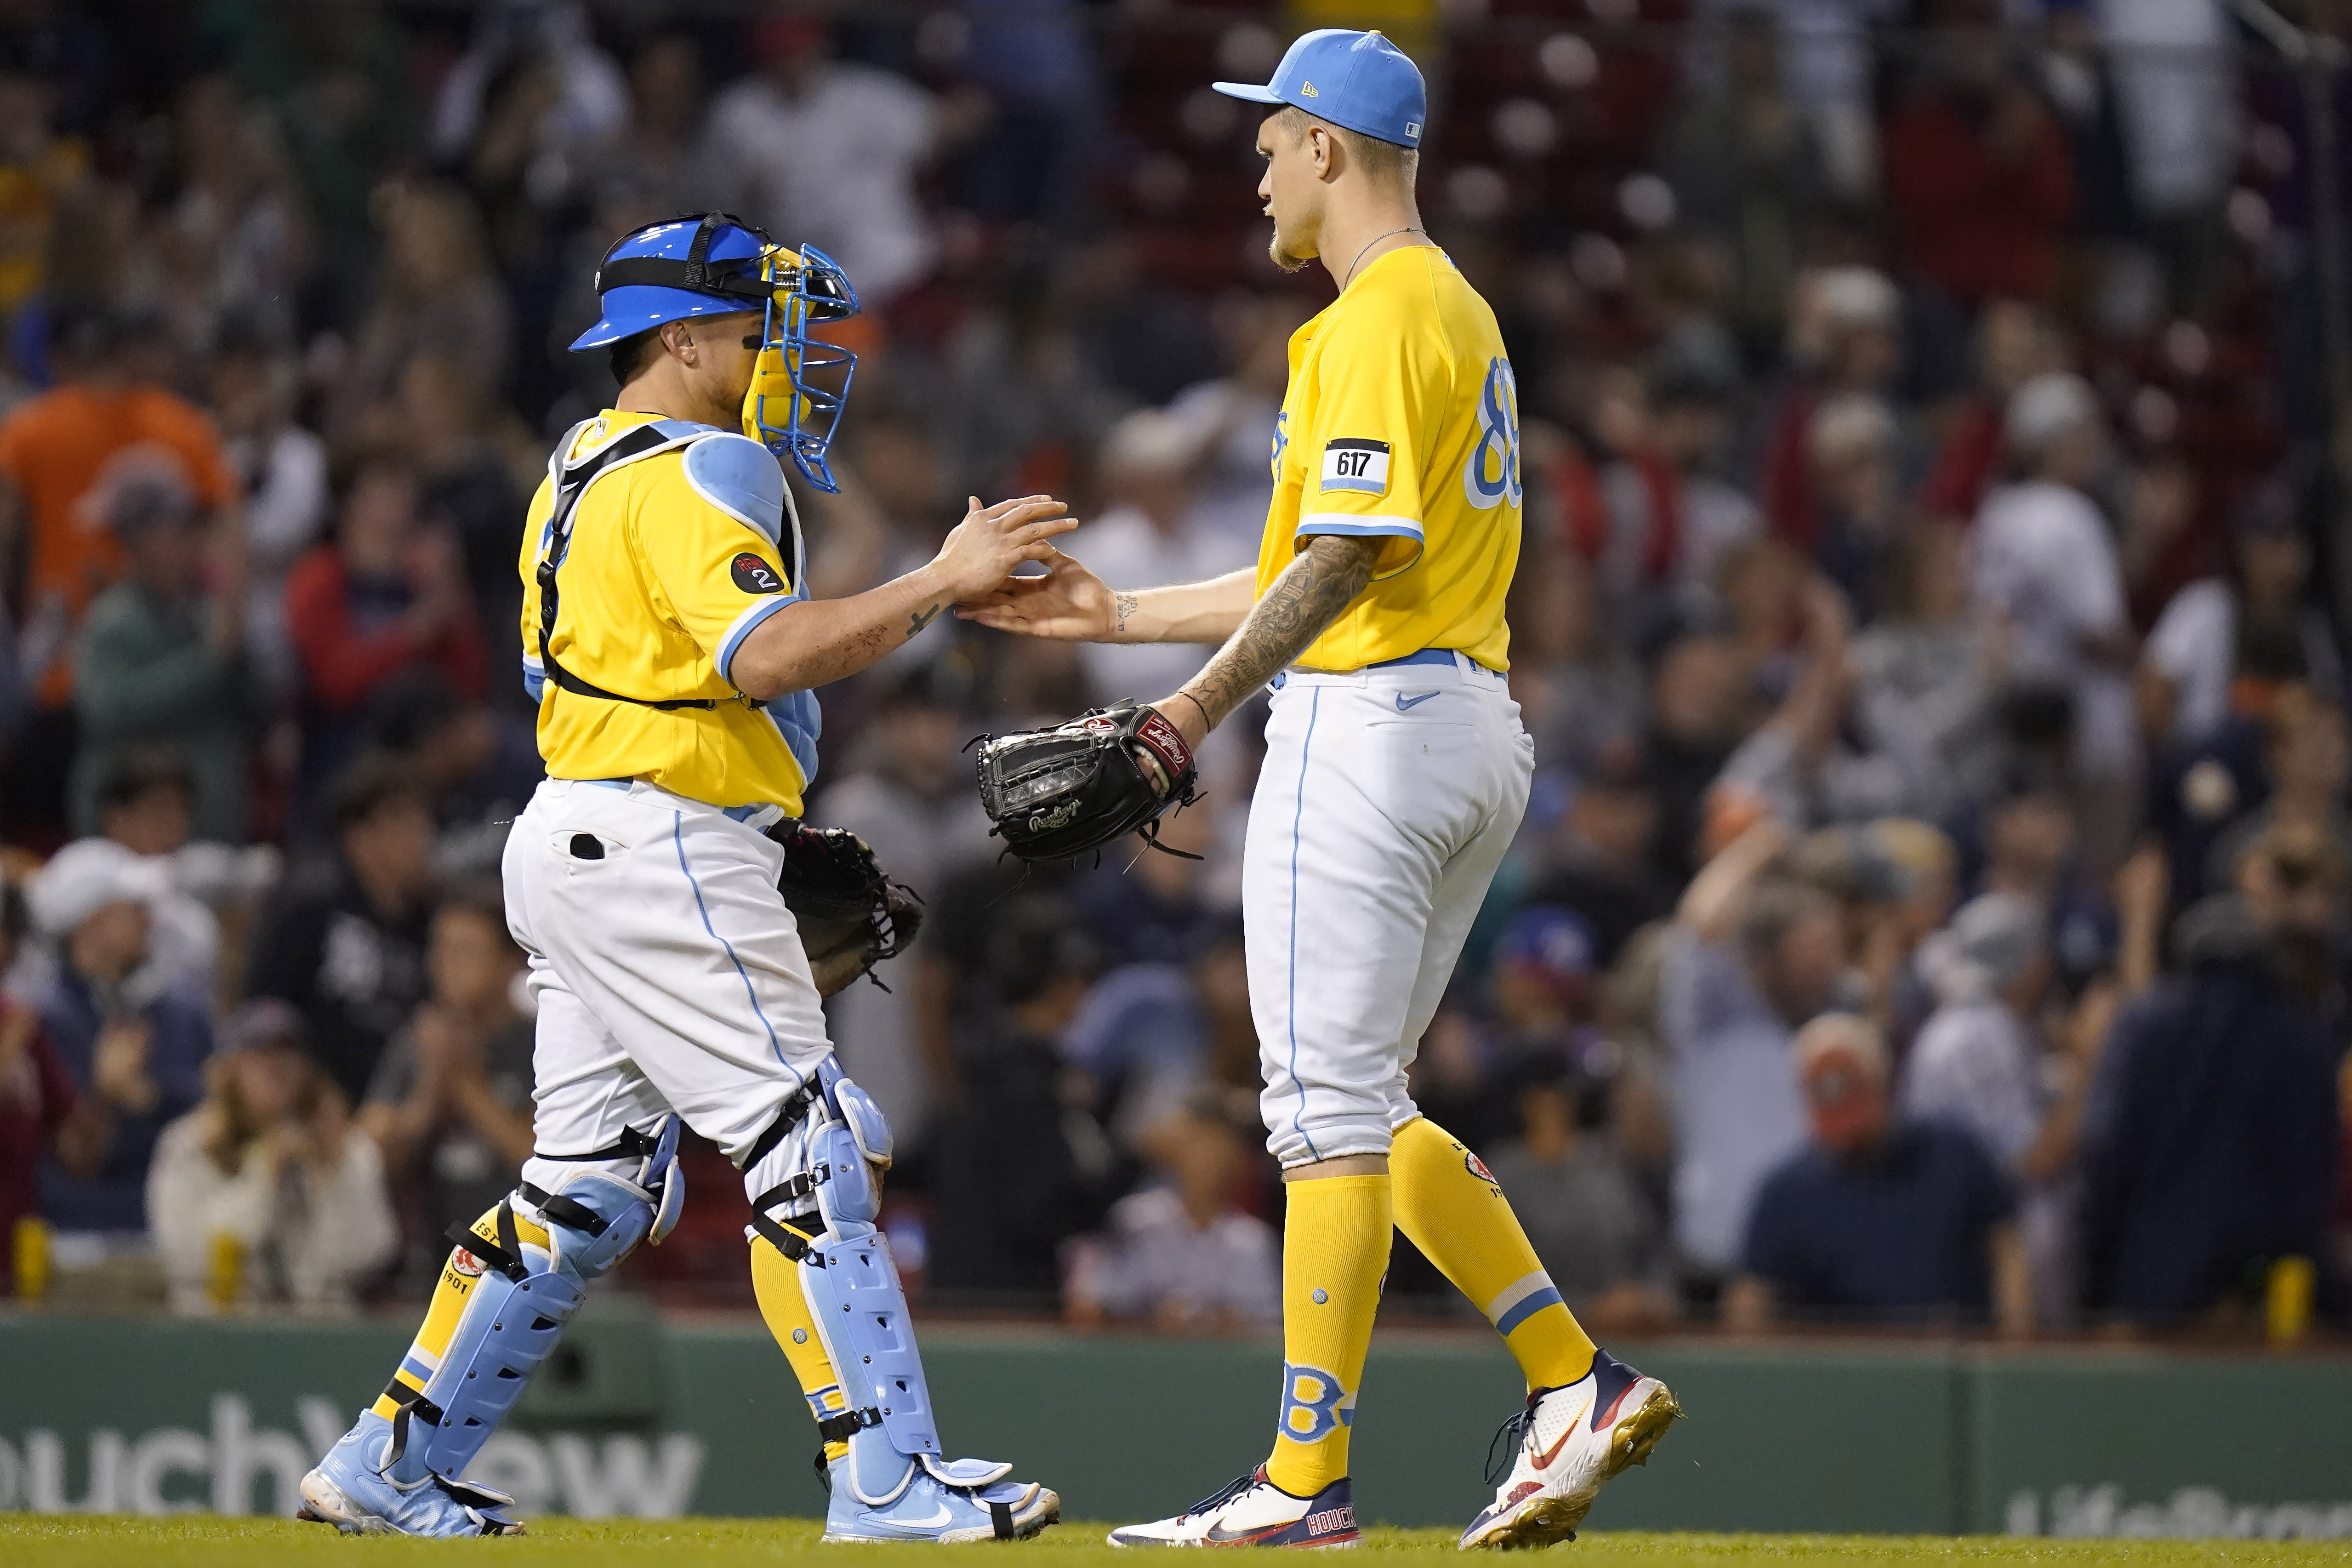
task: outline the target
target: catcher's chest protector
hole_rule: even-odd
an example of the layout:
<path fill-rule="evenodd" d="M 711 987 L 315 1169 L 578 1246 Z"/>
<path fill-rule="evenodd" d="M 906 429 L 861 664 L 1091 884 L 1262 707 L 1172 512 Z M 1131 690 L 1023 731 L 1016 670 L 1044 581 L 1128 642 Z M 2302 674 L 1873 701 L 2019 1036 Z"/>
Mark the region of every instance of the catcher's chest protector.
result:
<path fill-rule="evenodd" d="M 541 595 L 537 645 L 544 675 L 562 689 L 574 694 L 666 710 L 714 708 L 710 699 L 644 700 L 598 687 L 560 666 L 550 647 L 559 612 L 559 573 L 570 549 L 579 508 L 594 481 L 626 465 L 729 434 L 712 427 L 662 418 L 626 432 L 593 452 L 574 458 L 570 456 L 589 421 L 574 426 L 559 443 L 548 467 L 555 495 L 534 577 Z M 787 486 L 782 489 L 782 526 L 789 530 L 793 598 L 806 595 L 805 544 L 796 510 Z"/>
<path fill-rule="evenodd" d="M 534 574 L 540 595 L 538 648 L 543 674 L 561 689 L 577 695 L 668 710 L 714 708 L 710 699 L 648 700 L 609 690 L 574 674 L 558 663 L 551 646 L 559 611 L 559 571 L 570 549 L 577 510 L 590 486 L 598 479 L 627 464 L 686 446 L 714 432 L 682 422 L 663 420 L 627 432 L 590 455 L 576 458 L 569 458 L 583 426 L 575 426 L 559 445 L 549 467 L 555 491 L 542 552 Z"/>

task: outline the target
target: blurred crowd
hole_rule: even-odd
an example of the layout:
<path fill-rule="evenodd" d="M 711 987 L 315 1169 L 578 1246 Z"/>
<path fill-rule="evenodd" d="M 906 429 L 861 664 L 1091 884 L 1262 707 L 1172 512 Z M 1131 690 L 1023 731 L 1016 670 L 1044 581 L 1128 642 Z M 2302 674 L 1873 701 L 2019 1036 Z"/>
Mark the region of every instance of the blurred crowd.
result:
<path fill-rule="evenodd" d="M 519 519 L 558 436 L 612 395 L 603 355 L 569 356 L 603 247 L 634 225 L 719 205 L 841 260 L 868 306 L 838 333 L 861 357 L 835 458 L 840 495 L 800 494 L 815 594 L 852 593 L 925 560 L 971 495 L 1055 492 L 1087 520 L 1067 547 L 1116 587 L 1204 577 L 1254 560 L 1289 336 L 1328 296 L 1265 260 L 1249 116 L 1206 82 L 1261 79 L 1299 27 L 1377 23 L 1416 56 L 1433 89 L 1421 195 L 1432 233 L 1497 310 L 1518 377 L 1527 500 L 1509 676 L 1539 757 L 1530 813 L 1412 1070 L 1416 1100 L 1506 1187 L 1555 1281 L 1597 1332 L 1809 1325 L 2296 1332 L 2347 1311 L 2352 1108 L 2352 766 L 2341 656 L 2350 423 L 2335 423 L 2304 100 L 2219 0 L 1294 0 L 1287 5 L 936 0 L 897 5 L 570 0 L 0 0 L 0 1222 L 16 1292 L 68 1306 L 338 1311 L 409 1296 L 530 1150 L 530 1006 L 496 884 L 504 828 L 540 773 L 519 671 Z M 855 828 L 929 904 L 914 949 L 829 1005 L 840 1054 L 898 1130 L 885 1217 L 901 1266 L 929 1307 L 1213 1333 L 1276 1321 L 1281 1190 L 1254 1121 L 1258 1057 L 1240 943 L 1238 855 L 1263 710 L 1238 714 L 1204 751 L 1205 802 L 1166 824 L 1171 848 L 1022 878 L 998 863 L 959 750 L 971 737 L 1178 685 L 1205 650 L 1037 644 L 943 620 L 862 677 L 831 689 L 810 820 Z M 740 1182 L 698 1144 L 686 1223 L 623 1276 L 672 1300 L 745 1300 Z M 1391 1312 L 1467 1312 L 1401 1241 Z M 2294 20 L 2352 42 L 2352 6 L 2305 0 Z"/>

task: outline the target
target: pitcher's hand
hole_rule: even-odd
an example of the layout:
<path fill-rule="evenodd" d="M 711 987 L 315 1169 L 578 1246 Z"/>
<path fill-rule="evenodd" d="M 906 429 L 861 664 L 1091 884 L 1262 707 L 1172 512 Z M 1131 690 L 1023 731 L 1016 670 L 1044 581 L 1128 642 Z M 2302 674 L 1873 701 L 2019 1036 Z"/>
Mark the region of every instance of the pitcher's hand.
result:
<path fill-rule="evenodd" d="M 950 601 L 960 603 L 990 592 L 1025 562 L 1045 560 L 1055 553 L 1049 539 L 1078 527 L 1078 519 L 1067 516 L 1066 504 L 1042 494 L 1003 501 L 983 508 L 975 496 L 964 519 L 947 537 L 932 564 Z"/>
<path fill-rule="evenodd" d="M 958 616 L 999 630 L 1058 640 L 1106 642 L 1115 640 L 1118 629 L 1118 595 L 1076 560 L 1053 549 L 1044 559 L 1048 570 L 1041 575 L 1006 576 L 988 591 L 957 606 Z"/>

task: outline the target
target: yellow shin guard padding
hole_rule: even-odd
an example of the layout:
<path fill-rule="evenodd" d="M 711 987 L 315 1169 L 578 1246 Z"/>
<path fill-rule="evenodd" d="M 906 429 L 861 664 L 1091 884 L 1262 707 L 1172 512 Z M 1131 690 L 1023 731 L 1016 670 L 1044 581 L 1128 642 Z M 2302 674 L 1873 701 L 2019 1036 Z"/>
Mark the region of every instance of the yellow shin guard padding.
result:
<path fill-rule="evenodd" d="M 1306 1180 L 1287 1184 L 1284 1247 L 1285 1360 L 1282 1412 L 1267 1472 L 1274 1484 L 1297 1496 L 1310 1496 L 1348 1474 L 1349 1430 L 1389 1256 L 1393 1225 L 1389 1175 L 1362 1175 Z"/>
<path fill-rule="evenodd" d="M 801 1266 L 790 1260 L 761 1237 L 751 1242 L 751 1270 L 756 1298 L 763 1320 L 786 1357 L 815 1417 L 820 1418 L 840 1413 L 847 1404 L 802 1285 Z M 846 1443 L 835 1441 L 824 1445 L 829 1464 L 847 1452 Z"/>
<path fill-rule="evenodd" d="M 454 1247 L 445 1264 L 424 1321 L 401 1367 L 394 1373 L 396 1382 L 421 1392 L 432 1369 L 439 1367 L 481 1272 L 478 1267 L 472 1273 L 461 1271 L 456 1263 L 457 1253 Z M 547 1250 L 551 1243 L 546 1230 L 520 1215 L 514 1216 L 518 1240 Z M 498 1243 L 495 1206 L 476 1220 L 470 1229 L 487 1242 Z M 373 1412 L 388 1420 L 397 1417 L 401 1405 L 387 1393 L 375 1401 Z M 414 1369 L 420 1366 L 428 1369 L 427 1375 L 419 1375 Z"/>
<path fill-rule="evenodd" d="M 1529 1388 L 1562 1386 L 1583 1377 L 1591 1368 L 1595 1346 L 1554 1289 L 1499 1185 L 1467 1148 L 1425 1119 L 1417 1119 L 1394 1133 L 1390 1158 L 1396 1226 L 1494 1324 L 1518 1362 Z"/>

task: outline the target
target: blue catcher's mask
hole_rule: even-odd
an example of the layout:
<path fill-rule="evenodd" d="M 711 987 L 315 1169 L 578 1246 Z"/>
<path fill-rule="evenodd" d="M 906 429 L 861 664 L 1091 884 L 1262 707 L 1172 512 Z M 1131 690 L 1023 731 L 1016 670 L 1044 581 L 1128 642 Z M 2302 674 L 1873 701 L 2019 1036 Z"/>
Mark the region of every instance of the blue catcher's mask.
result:
<path fill-rule="evenodd" d="M 829 493 L 839 489 L 826 457 L 845 403 L 857 356 L 848 350 L 807 336 L 813 323 L 844 320 L 859 312 L 858 298 L 839 265 L 811 246 L 793 254 L 759 229 L 728 214 L 715 212 L 647 226 L 625 237 L 608 250 L 595 276 L 604 317 L 570 345 L 575 352 L 604 346 L 673 321 L 761 309 L 762 331 L 743 341 L 760 353 L 742 412 L 742 432 L 793 463 L 810 483 Z"/>

